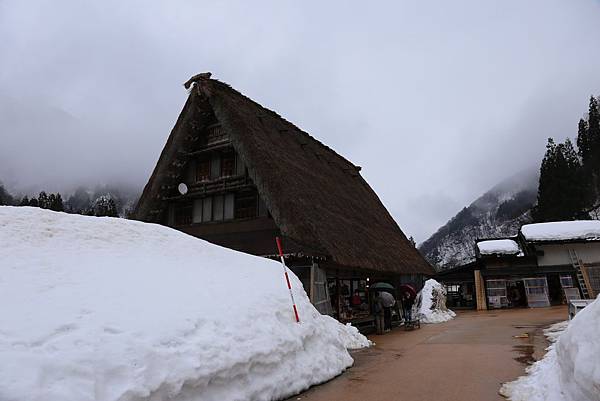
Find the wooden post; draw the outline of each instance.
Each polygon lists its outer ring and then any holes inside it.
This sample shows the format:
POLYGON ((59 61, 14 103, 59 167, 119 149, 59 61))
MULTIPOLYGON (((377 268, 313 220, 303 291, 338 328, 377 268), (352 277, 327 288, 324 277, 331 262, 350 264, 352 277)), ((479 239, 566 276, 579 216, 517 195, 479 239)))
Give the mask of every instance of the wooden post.
POLYGON ((313 259, 310 269, 309 282, 309 298, 312 304, 314 305, 315 299, 315 264, 313 259))
POLYGON ((482 276, 480 270, 474 270, 475 291, 476 295, 477 310, 487 310, 487 305, 485 297, 485 288, 482 276))
POLYGON ((341 321, 341 315, 340 317, 341 312, 340 297, 340 286, 339 275, 339 271, 337 268, 335 273, 336 275, 335 279, 336 283, 336 294, 337 314, 337 319, 341 321))

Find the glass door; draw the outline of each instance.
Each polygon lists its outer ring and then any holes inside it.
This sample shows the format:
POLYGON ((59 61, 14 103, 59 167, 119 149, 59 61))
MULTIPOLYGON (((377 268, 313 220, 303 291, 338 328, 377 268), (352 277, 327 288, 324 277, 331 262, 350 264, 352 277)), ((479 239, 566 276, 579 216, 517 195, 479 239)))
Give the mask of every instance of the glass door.
POLYGON ((527 278, 523 279, 524 284, 529 308, 530 307, 545 307, 550 306, 548 295, 548 287, 546 277, 539 277, 537 278, 527 278))

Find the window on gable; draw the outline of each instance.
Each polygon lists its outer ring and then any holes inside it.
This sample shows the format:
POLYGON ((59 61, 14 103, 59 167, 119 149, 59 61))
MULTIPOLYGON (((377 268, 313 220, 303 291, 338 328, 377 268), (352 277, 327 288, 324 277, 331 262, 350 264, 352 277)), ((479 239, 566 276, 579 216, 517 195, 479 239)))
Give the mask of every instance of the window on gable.
POLYGON ((201 159, 197 161, 196 166, 196 181, 199 182, 206 181, 210 179, 211 168, 211 163, 210 159, 201 159))
POLYGON ((226 177, 233 176, 235 173, 235 153, 233 152, 228 152, 230 153, 225 153, 222 155, 221 164, 221 177, 226 177))
POLYGON ((193 210, 192 203, 186 203, 184 204, 176 205, 174 209, 174 217, 175 225, 179 226, 184 225, 188 225, 192 223, 192 212, 193 210))
POLYGON ((235 193, 235 218, 238 219, 248 218, 252 218, 257 216, 257 194, 254 192, 244 192, 240 193, 235 193))

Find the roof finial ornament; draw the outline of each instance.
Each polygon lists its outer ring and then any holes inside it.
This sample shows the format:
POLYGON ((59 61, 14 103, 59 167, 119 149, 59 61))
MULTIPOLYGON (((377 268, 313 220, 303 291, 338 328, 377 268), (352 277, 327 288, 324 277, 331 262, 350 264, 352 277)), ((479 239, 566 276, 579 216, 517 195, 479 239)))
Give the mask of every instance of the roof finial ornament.
POLYGON ((193 83, 194 83, 200 80, 206 80, 210 79, 211 75, 212 75, 211 72, 205 72, 193 76, 187 81, 184 84, 185 89, 189 89, 193 83))

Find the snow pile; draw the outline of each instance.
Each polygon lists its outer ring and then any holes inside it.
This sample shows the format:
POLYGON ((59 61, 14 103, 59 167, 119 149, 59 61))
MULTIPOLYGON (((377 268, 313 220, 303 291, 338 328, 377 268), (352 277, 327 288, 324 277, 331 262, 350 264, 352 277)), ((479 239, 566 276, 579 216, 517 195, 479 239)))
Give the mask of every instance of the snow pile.
POLYGON ((523 254, 517 242, 511 239, 500 239, 498 240, 487 240, 478 242, 477 245, 479 251, 481 255, 492 255, 496 254, 507 255, 521 255, 523 254))
POLYGON ((499 393, 513 401, 600 401, 600 338, 598 334, 600 330, 600 298, 578 313, 570 323, 564 322, 552 326, 544 333, 552 343, 543 359, 530 366, 527 370, 528 375, 522 377, 513 382, 503 385, 499 393))
POLYGON ((438 323, 445 322, 454 318, 457 315, 451 310, 446 307, 446 298, 447 292, 443 285, 433 279, 430 279, 425 282, 423 289, 418 293, 413 310, 413 315, 419 318, 422 323, 438 323))
POLYGON ((4 401, 42 400, 46 401, 129 400, 270 400, 283 398, 338 375, 354 363, 346 348, 369 346, 367 340, 355 328, 342 325, 328 316, 323 316, 311 305, 296 275, 290 274, 302 324, 295 323, 281 267, 277 262, 225 249, 165 227, 120 219, 79 216, 26 207, 0 207, 0 305, 4 305, 0 319, 0 399, 4 401))
POLYGON ((523 225, 521 231, 526 240, 531 241, 549 241, 572 240, 600 240, 600 220, 583 220, 581 221, 566 221, 542 223, 523 225))

